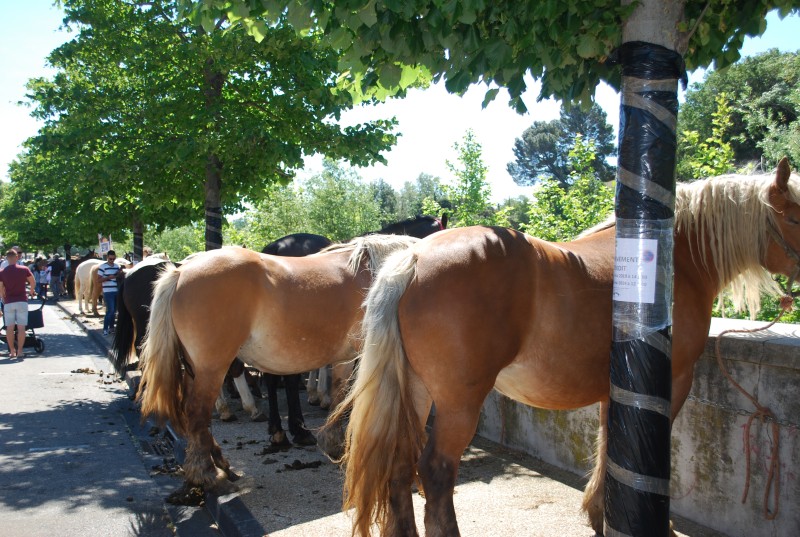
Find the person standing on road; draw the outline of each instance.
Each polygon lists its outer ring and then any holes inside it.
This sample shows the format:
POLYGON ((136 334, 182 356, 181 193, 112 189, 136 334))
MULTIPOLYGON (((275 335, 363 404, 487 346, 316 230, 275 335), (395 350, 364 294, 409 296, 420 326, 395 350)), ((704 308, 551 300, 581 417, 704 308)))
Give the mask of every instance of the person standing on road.
POLYGON ((107 335, 114 330, 118 287, 117 284, 117 277, 121 270, 121 266, 115 263, 116 255, 114 250, 109 250, 107 254, 107 262, 102 264, 98 267, 97 274, 98 282, 102 285, 103 293, 103 297, 106 309, 103 326, 103 335, 107 335))
POLYGON ((57 300, 65 294, 64 292, 63 279, 66 269, 65 261, 61 259, 59 254, 55 254, 49 265, 51 269, 51 280, 53 288, 53 294, 56 299, 57 300))
POLYGON ((17 252, 11 248, 6 254, 6 258, 9 264, 0 271, 0 297, 4 305, 4 314, 10 358, 15 358, 22 355, 26 336, 26 328, 28 321, 28 303, 26 297, 26 283, 30 285, 28 292, 32 299, 35 295, 36 280, 30 270, 26 266, 17 264, 18 256, 17 252))

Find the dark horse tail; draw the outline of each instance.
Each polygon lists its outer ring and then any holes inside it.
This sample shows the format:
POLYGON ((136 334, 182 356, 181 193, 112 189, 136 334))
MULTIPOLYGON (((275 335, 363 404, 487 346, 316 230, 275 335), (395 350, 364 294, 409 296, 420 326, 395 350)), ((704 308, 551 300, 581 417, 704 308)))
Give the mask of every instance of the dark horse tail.
POLYGON ((118 284, 118 300, 119 302, 117 306, 118 314, 114 336, 111 347, 115 368, 118 374, 124 375, 131 361, 131 356, 135 352, 134 348, 135 330, 132 316, 125 305, 124 296, 125 279, 121 278, 118 284))

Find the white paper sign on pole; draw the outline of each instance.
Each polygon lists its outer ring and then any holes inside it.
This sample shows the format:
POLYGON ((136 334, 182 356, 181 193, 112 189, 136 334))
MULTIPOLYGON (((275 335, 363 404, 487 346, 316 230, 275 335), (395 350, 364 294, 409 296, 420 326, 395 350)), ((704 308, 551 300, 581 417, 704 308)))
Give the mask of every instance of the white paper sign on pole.
POLYGON ((618 238, 616 242, 615 268, 614 272, 613 295, 615 301, 653 304, 655 300, 656 272, 658 257, 658 241, 654 239, 618 238))

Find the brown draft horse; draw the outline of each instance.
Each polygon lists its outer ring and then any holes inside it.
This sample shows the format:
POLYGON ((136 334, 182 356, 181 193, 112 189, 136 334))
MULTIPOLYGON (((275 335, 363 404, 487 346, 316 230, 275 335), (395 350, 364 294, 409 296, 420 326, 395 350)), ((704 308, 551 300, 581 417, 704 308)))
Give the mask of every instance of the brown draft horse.
POLYGON ((363 310, 361 305, 375 271, 389 253, 409 246, 419 239, 403 236, 369 235, 306 257, 278 257, 240 248, 227 248, 201 253, 179 268, 167 267, 156 283, 147 331, 140 361, 143 366, 142 380, 138 394, 144 417, 151 414, 168 421, 188 441, 184 469, 187 486, 202 485, 208 490, 226 491, 232 488, 225 478, 236 479, 210 431, 211 412, 220 391, 226 371, 236 357, 262 371, 279 375, 294 374, 354 358, 363 310))
MULTIPOLYGON (((601 417, 595 468, 583 500, 594 531, 603 533, 603 484, 605 473, 615 229, 611 223, 571 242, 553 244, 507 229, 479 227, 455 229, 432 235, 386 261, 368 295, 364 320, 365 340, 356 385, 337 413, 352 405, 346 448, 345 508, 355 508, 354 533, 368 535, 374 522, 383 536, 417 535, 410 492, 416 469, 426 494, 425 525, 427 537, 459 535, 452 498, 460 457, 474 435, 483 401, 492 388, 524 404, 549 409, 571 409, 601 402, 601 417), (425 441, 423 427, 433 401, 437 412, 429 440, 425 441)), ((676 210, 672 363, 673 373, 672 420, 681 408, 692 384, 694 365, 706 345, 713 300, 726 285, 733 284, 736 297, 757 308, 760 289, 776 289, 769 272, 796 276, 800 241, 800 178, 791 174, 786 160, 780 163, 774 181, 769 177, 727 176, 678 186, 676 210)))

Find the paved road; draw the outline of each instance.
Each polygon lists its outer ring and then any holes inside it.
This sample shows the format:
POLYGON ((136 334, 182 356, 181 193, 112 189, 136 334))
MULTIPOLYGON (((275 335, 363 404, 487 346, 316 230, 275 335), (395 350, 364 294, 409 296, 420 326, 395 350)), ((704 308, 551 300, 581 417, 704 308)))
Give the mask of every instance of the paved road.
POLYGON ((48 304, 44 309, 44 328, 36 331, 46 345, 42 355, 27 347, 23 359, 11 360, 4 343, 0 355, 0 536, 31 537, 57 535, 61 537, 114 536, 171 537, 176 521, 186 535, 210 535, 211 520, 198 510, 166 510, 163 502, 166 492, 178 483, 176 478, 151 475, 151 466, 164 462, 162 458, 142 451, 153 439, 138 424, 138 415, 128 396, 127 385, 108 375, 111 370, 102 350, 58 307, 48 304))
MULTIPOLYGON (((111 339, 102 337, 100 319, 80 316, 81 325, 70 323, 66 312, 75 313, 74 301, 45 307, 45 329, 40 332, 48 347, 43 355, 30 354, 17 364, 1 356, 0 413, 0 469, 0 535, 167 535, 165 527, 175 527, 179 535, 195 537, 217 533, 209 512, 225 536, 263 537, 350 536, 350 518, 341 511, 341 472, 314 448, 293 448, 286 452, 267 454, 266 424, 250 422, 246 414, 238 411, 238 421, 231 423, 212 422, 213 432, 236 471, 242 475, 239 493, 219 498, 207 495, 207 510, 164 506, 162 499, 178 485, 176 477, 152 476, 152 468, 164 459, 141 450, 154 442, 141 428, 124 383, 103 384, 98 372, 110 368, 103 356, 111 339), (294 470, 295 461, 316 467, 294 470), (72 373, 81 369, 94 369, 94 374, 72 373)), ((464 456, 454 500, 463 536, 488 537, 538 536, 589 537, 593 534, 579 509, 583 481, 578 477, 477 437, 464 456)), ((680 536, 711 537, 720 535, 686 520, 675 521, 680 536)), ((303 403, 308 426, 315 427, 322 424, 326 413, 303 403)), ((418 527, 422 529, 423 497, 414 497, 418 527)))

